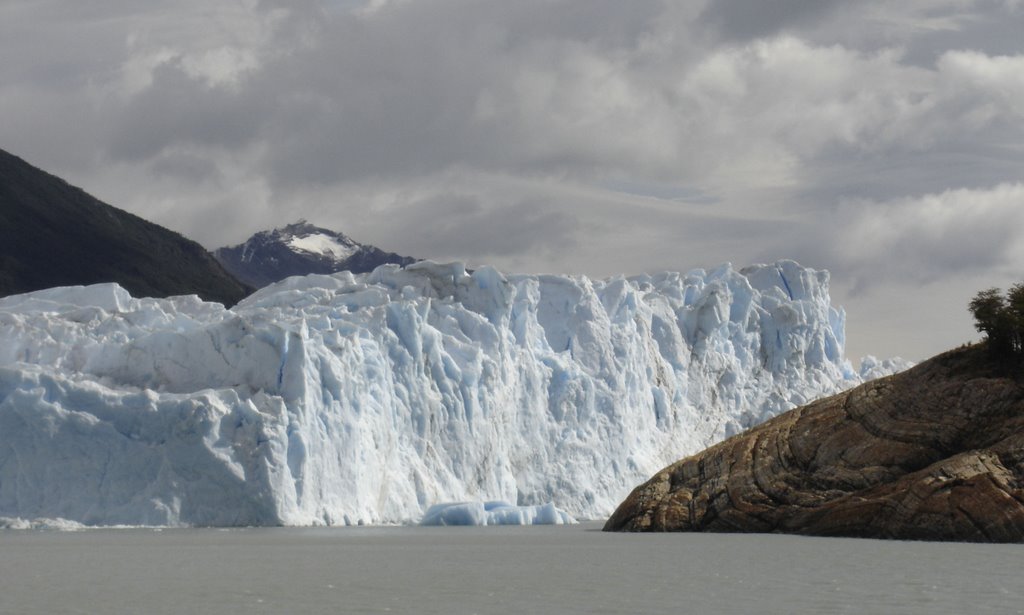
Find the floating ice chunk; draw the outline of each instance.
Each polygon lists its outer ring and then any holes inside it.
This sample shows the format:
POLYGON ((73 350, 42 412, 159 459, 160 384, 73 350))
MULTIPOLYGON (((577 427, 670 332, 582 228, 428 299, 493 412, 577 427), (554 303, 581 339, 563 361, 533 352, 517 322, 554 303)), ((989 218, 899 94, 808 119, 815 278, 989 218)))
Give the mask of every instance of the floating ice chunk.
POLYGON ((17 530, 38 530, 75 531, 83 529, 86 527, 80 523, 62 518, 43 518, 27 519, 7 517, 0 517, 0 530, 6 529, 17 530))
POLYGON ((420 522, 424 526, 453 526, 524 525, 551 525, 574 524, 578 522, 569 514, 555 507, 553 503, 534 506, 517 506, 499 501, 483 502, 442 503, 430 507, 420 522))

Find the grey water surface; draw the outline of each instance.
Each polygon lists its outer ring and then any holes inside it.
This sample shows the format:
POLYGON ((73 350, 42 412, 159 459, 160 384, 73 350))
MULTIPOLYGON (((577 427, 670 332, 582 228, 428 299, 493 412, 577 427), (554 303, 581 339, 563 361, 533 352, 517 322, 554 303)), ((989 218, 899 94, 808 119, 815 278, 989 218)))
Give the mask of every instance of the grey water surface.
POLYGON ((284 613, 815 613, 933 614, 938 613, 1024 613, 1024 545, 982 545, 817 538, 768 535, 680 534, 608 534, 592 523, 575 526, 521 527, 437 527, 191 529, 4 530, 0 531, 0 614, 151 614, 176 613, 239 614, 284 613))

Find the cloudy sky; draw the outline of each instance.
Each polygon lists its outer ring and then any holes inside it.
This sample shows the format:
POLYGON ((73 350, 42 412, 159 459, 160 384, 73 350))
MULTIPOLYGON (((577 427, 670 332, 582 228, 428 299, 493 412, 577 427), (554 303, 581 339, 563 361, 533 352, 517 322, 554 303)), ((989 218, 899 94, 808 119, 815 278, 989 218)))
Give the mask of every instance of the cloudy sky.
POLYGON ((415 0, 75 0, 0 0, 0 146, 116 205, 186 234, 211 248, 240 242, 254 232, 304 218, 390 250, 437 260, 457 259, 519 272, 572 272, 596 276, 792 259, 832 272, 832 300, 848 311, 848 354, 922 358, 976 337, 964 306, 977 289, 1024 280, 1024 0, 415 0))

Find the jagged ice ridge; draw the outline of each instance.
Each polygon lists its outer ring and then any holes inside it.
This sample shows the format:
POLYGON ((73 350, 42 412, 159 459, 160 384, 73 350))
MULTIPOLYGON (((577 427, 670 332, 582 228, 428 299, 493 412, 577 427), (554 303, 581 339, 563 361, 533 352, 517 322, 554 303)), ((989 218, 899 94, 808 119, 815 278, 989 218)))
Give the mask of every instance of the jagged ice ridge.
MULTIPOLYGON (((804 402, 861 382, 843 355, 845 313, 830 306, 827 274, 784 261, 737 271, 727 264, 712 270, 594 281, 585 277, 506 275, 486 266, 470 273, 460 264, 386 265, 364 276, 345 273, 290 278, 255 293, 231 310, 192 296, 138 300, 114 284, 52 289, 0 299, 0 518, 59 518, 88 525, 295 525, 411 522, 437 502, 503 500, 525 506, 551 504, 578 518, 604 518, 631 488, 668 463, 804 402)), ((873 375, 902 366, 873 361, 873 375)))

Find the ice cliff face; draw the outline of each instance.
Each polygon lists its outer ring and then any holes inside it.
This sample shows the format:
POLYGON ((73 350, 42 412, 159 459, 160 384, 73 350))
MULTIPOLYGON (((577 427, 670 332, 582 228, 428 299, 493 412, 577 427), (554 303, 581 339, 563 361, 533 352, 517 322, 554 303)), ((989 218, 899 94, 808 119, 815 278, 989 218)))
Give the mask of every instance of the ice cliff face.
POLYGON ((605 517, 632 487, 668 463, 796 405, 860 382, 843 357, 844 313, 829 306, 828 274, 784 261, 774 264, 595 281, 584 277, 506 276, 489 267, 467 273, 462 265, 385 266, 363 276, 346 273, 291 278, 257 292, 231 310, 193 298, 135 299, 117 285, 61 288, 0 299, 0 517, 61 518, 88 524, 300 525, 411 521, 437 502, 503 500, 524 505, 552 503, 578 518, 605 517))

